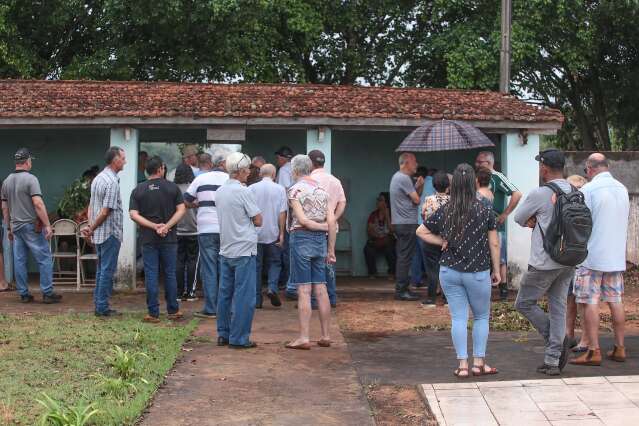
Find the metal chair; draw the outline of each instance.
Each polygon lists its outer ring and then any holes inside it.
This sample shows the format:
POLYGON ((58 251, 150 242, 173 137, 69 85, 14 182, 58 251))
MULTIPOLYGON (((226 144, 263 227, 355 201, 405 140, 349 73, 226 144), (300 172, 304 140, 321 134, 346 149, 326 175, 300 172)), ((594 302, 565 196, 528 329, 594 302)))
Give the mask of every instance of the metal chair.
POLYGON ((82 237, 82 230, 88 228, 88 221, 80 223, 79 230, 80 252, 79 260, 80 270, 80 285, 89 286, 95 286, 96 281, 95 278, 91 279, 87 278, 84 262, 94 262, 97 270, 97 262, 98 258, 94 247, 87 238, 82 237))
POLYGON ((67 219, 60 219, 52 224, 53 235, 50 243, 51 251, 54 263, 53 274, 53 280, 54 284, 75 284, 78 290, 80 286, 79 247, 78 232, 78 226, 74 221, 67 219), (75 259, 75 269, 62 269, 61 259, 75 259), (60 251, 60 242, 64 242, 70 245, 68 250, 60 251), (72 249, 72 243, 75 244, 75 250, 72 249))
POLYGON ((352 230, 350 222, 343 216, 338 221, 339 231, 337 235, 335 252, 338 260, 335 270, 336 274, 345 274, 349 276, 353 276, 352 235, 352 230))

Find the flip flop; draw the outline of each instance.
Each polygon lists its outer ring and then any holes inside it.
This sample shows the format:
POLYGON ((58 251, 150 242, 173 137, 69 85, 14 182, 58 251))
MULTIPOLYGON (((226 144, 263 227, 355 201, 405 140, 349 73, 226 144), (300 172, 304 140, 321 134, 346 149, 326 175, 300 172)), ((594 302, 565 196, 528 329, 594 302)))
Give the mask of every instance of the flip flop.
POLYGON ((464 379, 468 378, 470 376, 468 373, 468 369, 469 368, 456 368, 453 373, 457 378, 464 379), (467 372, 467 374, 465 375, 461 375, 462 372, 465 372, 463 371, 467 372))
POLYGON ((329 340, 319 340, 317 343, 318 346, 323 347, 330 347, 331 345, 331 341, 329 340))
POLYGON ((304 343, 296 345, 292 344, 292 342, 289 343, 284 346, 289 349, 302 350, 309 350, 312 348, 311 347, 310 343, 304 343))
POLYGON ((496 368, 492 367, 486 369, 485 365, 480 365, 482 366, 473 366, 472 371, 472 375, 475 376, 491 375, 498 374, 498 370, 496 368), (475 371, 475 367, 481 371, 477 372, 475 371))

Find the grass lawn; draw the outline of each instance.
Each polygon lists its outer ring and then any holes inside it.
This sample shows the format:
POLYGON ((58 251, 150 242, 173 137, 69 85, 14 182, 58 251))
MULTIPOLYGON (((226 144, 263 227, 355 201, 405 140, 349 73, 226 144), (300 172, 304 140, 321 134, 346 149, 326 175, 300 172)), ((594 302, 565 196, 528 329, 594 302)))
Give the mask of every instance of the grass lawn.
POLYGON ((35 401, 42 398, 43 391, 53 399, 72 405, 84 402, 94 403, 99 413, 91 419, 90 424, 111 425, 134 424, 174 363, 182 345, 196 326, 196 321, 178 324, 163 322, 156 325, 141 323, 142 314, 131 314, 108 320, 100 319, 88 314, 63 314, 59 315, 0 315, 0 424, 32 425, 38 421, 45 409, 35 401), (106 361, 116 345, 131 353, 143 352, 149 356, 137 356, 135 363, 135 373, 130 380, 133 386, 128 386, 123 394, 116 396, 105 389, 104 380, 96 376, 119 377, 106 361))

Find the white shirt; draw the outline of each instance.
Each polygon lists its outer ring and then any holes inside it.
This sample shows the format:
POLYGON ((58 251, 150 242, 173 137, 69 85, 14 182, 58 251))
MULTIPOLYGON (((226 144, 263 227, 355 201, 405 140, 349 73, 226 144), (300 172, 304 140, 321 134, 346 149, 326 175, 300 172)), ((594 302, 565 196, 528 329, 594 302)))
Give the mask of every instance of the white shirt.
POLYGON ((611 272, 626 271, 626 250, 629 215, 629 196, 626 187, 618 181, 608 172, 604 172, 597 175, 581 189, 585 196, 586 205, 590 208, 593 221, 593 229, 588 245, 588 256, 582 266, 592 270, 604 272, 611 272))
POLYGON ((209 233, 220 233, 218 214, 216 204, 216 190, 229 179, 229 175, 221 171, 212 171, 207 173, 201 174, 194 179, 184 195, 185 200, 189 202, 198 201, 197 222, 197 228, 198 234, 209 233))
POLYGON ((282 186, 286 189, 290 188, 293 184, 291 165, 289 161, 279 169, 277 177, 277 183, 282 186))
POLYGON ((262 213, 262 226, 257 229, 258 239, 258 243, 265 244, 270 244, 279 240, 279 215, 283 212, 287 212, 288 208, 288 203, 285 189, 280 185, 273 182, 271 178, 263 177, 261 181, 254 184, 248 187, 254 196, 257 204, 262 213))

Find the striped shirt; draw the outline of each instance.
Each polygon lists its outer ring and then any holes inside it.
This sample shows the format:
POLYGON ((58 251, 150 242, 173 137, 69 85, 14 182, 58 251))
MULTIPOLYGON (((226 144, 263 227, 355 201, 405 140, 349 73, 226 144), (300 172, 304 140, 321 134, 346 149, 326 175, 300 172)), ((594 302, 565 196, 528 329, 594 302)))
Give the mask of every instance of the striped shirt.
POLYGON ((184 195, 184 199, 188 202, 193 202, 197 200, 198 207, 197 212, 197 228, 198 234, 213 233, 220 233, 219 221, 216 203, 216 190, 229 179, 229 175, 222 171, 214 170, 197 176, 191 184, 184 195))
POLYGON ((113 236, 122 242, 123 228, 123 215, 119 184, 119 179, 116 174, 110 167, 106 167, 103 171, 96 176, 91 185, 91 195, 89 217, 90 223, 93 223, 100 212, 104 207, 110 209, 110 213, 102 224, 95 229, 93 235, 93 240, 95 244, 102 244, 111 236, 113 236))

